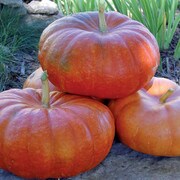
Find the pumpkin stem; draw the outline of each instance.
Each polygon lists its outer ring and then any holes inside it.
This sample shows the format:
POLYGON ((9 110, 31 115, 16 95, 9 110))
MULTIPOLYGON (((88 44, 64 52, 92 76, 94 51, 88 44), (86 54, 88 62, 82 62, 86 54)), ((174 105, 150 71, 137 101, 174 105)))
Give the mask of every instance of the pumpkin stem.
POLYGON ((48 108, 49 108, 49 99, 50 101, 49 92, 49 87, 48 78, 47 71, 44 71, 42 74, 41 78, 42 84, 42 103, 43 107, 48 108))
POLYGON ((102 33, 107 32, 107 24, 106 23, 104 11, 105 11, 105 1, 103 0, 99 0, 99 26, 100 30, 102 33))
POLYGON ((171 88, 169 89, 168 90, 168 91, 160 97, 159 101, 161 102, 159 103, 163 103, 162 104, 166 102, 167 98, 171 96, 171 95, 174 91, 175 90, 171 88))

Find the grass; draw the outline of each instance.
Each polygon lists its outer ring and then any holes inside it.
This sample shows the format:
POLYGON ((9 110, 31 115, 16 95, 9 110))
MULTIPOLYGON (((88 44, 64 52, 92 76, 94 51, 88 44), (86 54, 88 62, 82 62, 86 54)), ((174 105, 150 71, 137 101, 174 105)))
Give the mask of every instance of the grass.
POLYGON ((175 49, 174 53, 174 57, 177 61, 178 60, 180 59, 180 40, 179 40, 175 49))
MULTIPOLYGON (((168 49, 174 35, 176 29, 180 21, 180 14, 176 14, 176 11, 179 5, 180 0, 105 0, 107 4, 106 9, 106 11, 112 10, 113 11, 117 11, 126 15, 130 16, 131 18, 136 20, 142 23, 150 30, 157 40, 158 43, 161 50, 166 49, 168 49)), ((80 12, 98 10, 98 6, 97 1, 93 0, 89 1, 90 0, 54 0, 57 4, 61 12, 65 15, 67 15, 80 12)))
POLYGON ((89 11, 94 11, 98 10, 98 1, 96 0, 54 0, 56 4, 57 4, 60 11, 61 12, 65 15, 70 15, 74 13, 89 11))
POLYGON ((13 63, 17 63, 16 62, 13 57, 16 52, 20 51, 24 51, 24 52, 28 51, 37 50, 39 38, 41 33, 41 31, 37 30, 38 29, 21 23, 21 19, 22 17, 16 13, 13 9, 3 7, 3 8, 0 12, 0 90, 1 92, 4 88, 4 84, 7 82, 9 74, 8 70, 9 64, 13 63))
POLYGON ((176 14, 176 12, 178 5, 179 1, 177 0, 165 0, 161 1, 157 0, 150 0, 152 1, 146 0, 112 0, 112 3, 108 0, 106 0, 111 10, 116 11, 123 13, 140 22, 144 24, 151 32, 156 38, 158 43, 161 50, 164 49, 168 49, 174 35, 176 29, 180 20, 180 14, 176 14))

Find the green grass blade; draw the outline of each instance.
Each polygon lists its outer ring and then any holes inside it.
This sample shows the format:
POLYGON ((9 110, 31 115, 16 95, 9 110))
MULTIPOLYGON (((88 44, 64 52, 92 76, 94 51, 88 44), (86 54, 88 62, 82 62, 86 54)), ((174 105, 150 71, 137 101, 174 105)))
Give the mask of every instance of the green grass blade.
POLYGON ((168 49, 169 48, 169 44, 170 44, 175 33, 177 27, 180 21, 180 14, 176 17, 171 29, 167 32, 168 36, 167 34, 166 39, 164 46, 164 49, 168 49))
POLYGON ((132 15, 132 18, 146 25, 144 17, 141 11, 141 8, 138 0, 127 0, 127 6, 129 10, 132 15))
POLYGON ((176 46, 174 53, 174 57, 175 59, 180 61, 180 40, 179 40, 176 46))
POLYGON ((116 11, 116 8, 113 6, 112 5, 109 1, 110 0, 105 0, 106 4, 107 2, 107 6, 108 6, 110 11, 116 11))
POLYGON ((54 1, 57 5, 58 8, 61 13, 63 13, 62 1, 60 0, 54 0, 54 1))
POLYGON ((126 15, 128 15, 128 10, 127 5, 125 0, 121 0, 122 13, 126 15))

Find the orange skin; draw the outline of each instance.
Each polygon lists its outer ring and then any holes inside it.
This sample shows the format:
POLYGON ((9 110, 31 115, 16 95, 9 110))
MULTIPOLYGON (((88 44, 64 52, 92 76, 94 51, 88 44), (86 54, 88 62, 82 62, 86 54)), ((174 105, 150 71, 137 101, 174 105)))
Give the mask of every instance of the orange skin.
POLYGON ((116 131, 119 138, 122 142, 131 148, 137 151, 148 154, 159 156, 180 156, 180 88, 177 84, 170 80, 163 78, 153 78, 151 82, 143 89, 127 97, 120 99, 111 101, 109 106, 113 113, 115 118, 116 131), (173 88, 174 92, 166 99, 166 102, 162 103, 159 101, 161 96, 166 93, 169 88, 173 88))
POLYGON ((158 45, 153 35, 140 23, 129 18, 128 17, 117 12, 111 12, 105 13, 105 17, 107 25, 107 32, 103 33, 99 30, 99 25, 98 12, 88 12, 84 13, 81 13, 59 19, 54 22, 44 30, 40 39, 39 48, 39 53, 38 58, 43 70, 47 70, 50 81, 62 91, 70 93, 96 97, 101 98, 107 98, 111 99, 124 97, 135 92, 144 86, 154 75, 159 64, 159 60, 160 58, 158 45))
POLYGON ((144 88, 148 93, 159 98, 164 94, 166 93, 168 89, 172 88, 174 89, 179 88, 176 83, 168 79, 164 78, 153 77, 151 80, 144 88))
POLYGON ((74 176, 80 173, 91 169, 98 165, 106 156, 109 152, 113 142, 115 130, 113 115, 107 107, 101 103, 92 99, 79 96, 62 93, 56 91, 50 92, 50 108, 43 108, 41 101, 41 90, 36 90, 31 88, 27 88, 22 90, 18 89, 13 89, 0 93, 0 168, 7 170, 19 176, 26 178, 53 178, 74 176))
MULTIPOLYGON (((42 88, 41 77, 41 76, 43 72, 41 67, 40 67, 37 69, 30 75, 28 77, 24 83, 23 88, 29 88, 40 89, 42 88)), ((60 91, 60 90, 49 81, 49 85, 50 91, 60 91)))
MULTIPOLYGON (((42 87, 41 76, 43 72, 42 68, 40 67, 37 69, 30 75, 28 77, 24 83, 23 86, 23 88, 28 88, 41 89, 42 87)), ((48 80, 49 84, 49 90, 52 91, 58 91, 60 92, 59 88, 58 88, 55 86, 49 81, 48 80)), ((103 103, 104 101, 104 100, 99 98, 93 97, 91 97, 91 98, 103 103)))

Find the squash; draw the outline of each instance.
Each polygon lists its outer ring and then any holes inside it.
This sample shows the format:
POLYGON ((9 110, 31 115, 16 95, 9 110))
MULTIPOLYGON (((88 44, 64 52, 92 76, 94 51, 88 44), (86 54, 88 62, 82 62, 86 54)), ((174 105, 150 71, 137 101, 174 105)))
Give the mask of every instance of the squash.
POLYGON ((113 116, 108 107, 97 101, 89 98, 80 96, 67 94, 56 91, 48 92, 48 85, 47 76, 45 72, 42 77, 43 86, 43 90, 30 88, 20 89, 12 89, 0 93, 0 168, 4 169, 24 178, 47 178, 70 177, 91 169, 98 165, 106 156, 109 152, 113 142, 115 130, 113 116))
MULTIPOLYGON (((29 75, 23 85, 23 88, 28 88, 41 89, 42 87, 41 78, 41 74, 42 76, 43 71, 41 67, 39 67, 39 68, 35 70, 32 74, 29 75)), ((50 91, 59 91, 59 89, 55 86, 49 81, 48 80, 49 84, 50 91)))
MULTIPOLYGON (((42 87, 41 78, 41 74, 42 76, 43 71, 41 67, 37 68, 39 69, 36 69, 33 73, 28 76, 23 85, 23 88, 28 88, 41 89, 42 87)), ((55 86, 48 80, 49 86, 50 91, 60 91, 59 88, 58 88, 55 86)), ((103 103, 106 101, 103 99, 98 98, 94 97, 91 97, 91 98, 103 103)))
POLYGON ((155 38, 145 26, 138 22, 124 15, 117 12, 110 12, 104 13, 104 7, 101 5, 98 12, 90 12, 80 13, 58 19, 47 27, 43 32, 40 39, 38 58, 43 70, 47 70, 50 81, 62 91, 70 93, 96 97, 101 98, 107 98, 112 99, 127 96, 135 92, 147 84, 155 73, 158 66, 160 57, 158 45, 155 38))
POLYGON ((127 97, 111 101, 109 106, 114 115, 115 119, 116 131, 119 138, 122 142, 131 148, 137 151, 148 154, 160 156, 180 156, 180 86, 168 79, 162 78, 158 78, 154 77, 150 83, 145 86, 145 88, 127 97))

